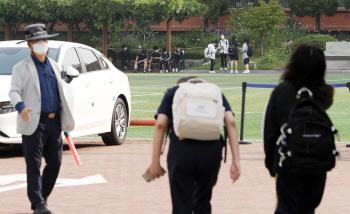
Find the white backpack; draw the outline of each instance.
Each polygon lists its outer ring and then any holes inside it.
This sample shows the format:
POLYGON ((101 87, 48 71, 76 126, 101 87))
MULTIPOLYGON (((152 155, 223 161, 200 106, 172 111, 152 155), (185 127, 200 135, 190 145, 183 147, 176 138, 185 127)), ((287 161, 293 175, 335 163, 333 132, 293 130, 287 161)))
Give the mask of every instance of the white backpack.
POLYGON ((204 51, 204 57, 206 58, 210 58, 209 48, 207 46, 204 51))
POLYGON ((212 83, 207 83, 206 81, 195 78, 184 83, 180 83, 178 88, 174 96, 172 108, 174 131, 176 136, 180 138, 200 140, 206 141, 219 139, 224 123, 224 117, 225 109, 223 106, 222 94, 220 88, 216 85, 212 83))

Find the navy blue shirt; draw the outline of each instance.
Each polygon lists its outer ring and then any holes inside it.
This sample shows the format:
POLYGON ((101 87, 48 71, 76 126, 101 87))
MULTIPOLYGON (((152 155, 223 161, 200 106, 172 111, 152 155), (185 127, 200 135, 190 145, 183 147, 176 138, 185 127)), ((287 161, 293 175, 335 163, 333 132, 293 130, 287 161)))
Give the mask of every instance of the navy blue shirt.
MULTIPOLYGON (((156 119, 159 113, 160 114, 165 114, 169 119, 169 121, 172 121, 172 108, 173 98, 177 89, 178 89, 178 86, 175 86, 167 91, 159 107, 155 116, 156 119)), ((175 134, 173 130, 173 123, 171 122, 170 126, 170 130, 169 134, 170 142, 175 142, 179 141, 178 137, 175 134)), ((223 105, 225 109, 225 113, 227 111, 232 111, 232 110, 227 100, 224 95, 222 95, 223 101, 223 105)), ((190 141, 194 141, 196 140, 192 140, 190 141)))
MULTIPOLYGON (((37 69, 40 84, 41 100, 41 112, 47 113, 51 113, 59 111, 60 107, 60 98, 58 89, 57 80, 51 65, 47 57, 46 57, 44 62, 40 62, 34 55, 31 56, 34 62, 37 69)), ((23 102, 19 102, 15 107, 18 112, 21 113, 21 112, 25 107, 25 106, 23 102)))
POLYGON ((44 62, 40 62, 35 56, 32 56, 34 62, 36 66, 39 78, 40 83, 41 97, 41 112, 50 113, 59 111, 60 107, 60 98, 58 89, 57 80, 51 65, 47 57, 46 57, 44 62))

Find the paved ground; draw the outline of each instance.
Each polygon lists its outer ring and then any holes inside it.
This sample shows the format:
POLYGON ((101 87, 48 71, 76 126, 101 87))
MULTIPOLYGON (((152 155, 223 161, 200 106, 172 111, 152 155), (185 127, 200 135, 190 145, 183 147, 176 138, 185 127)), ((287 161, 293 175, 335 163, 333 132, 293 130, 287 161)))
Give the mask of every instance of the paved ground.
MULTIPOLYGON (((49 199, 49 205, 55 214, 155 214, 171 213, 171 203, 167 176, 147 184, 141 176, 150 163, 151 153, 151 141, 128 140, 121 146, 104 146, 101 140, 75 140, 83 164, 80 168, 76 166, 70 151, 66 148, 64 152, 63 163, 59 178, 65 178, 78 179, 93 175, 100 174, 106 179, 108 183, 94 184, 84 186, 56 187, 49 199)), ((212 201, 213 213, 223 214, 227 213, 250 214, 273 214, 275 203, 274 179, 269 176, 263 162, 263 150, 261 142, 250 145, 240 145, 243 173, 238 183, 232 184, 229 178, 230 155, 227 164, 222 164, 217 185, 215 187, 212 201)), ((350 189, 347 185, 350 177, 350 148, 346 148, 345 145, 337 145, 343 156, 343 160, 337 162, 337 166, 332 172, 328 174, 327 185, 321 206, 317 210, 317 214, 350 214, 350 189)), ((26 188, 0 192, 0 214, 27 214, 31 213, 29 209, 30 205, 26 196, 26 188)), ((25 167, 24 160, 19 147, 8 147, 0 146, 0 175, 19 174, 25 173, 25 167)), ((1 188, 24 183, 19 181, 11 184, 0 185, 1 188)), ((162 165, 166 168, 166 156, 162 156, 162 165)))

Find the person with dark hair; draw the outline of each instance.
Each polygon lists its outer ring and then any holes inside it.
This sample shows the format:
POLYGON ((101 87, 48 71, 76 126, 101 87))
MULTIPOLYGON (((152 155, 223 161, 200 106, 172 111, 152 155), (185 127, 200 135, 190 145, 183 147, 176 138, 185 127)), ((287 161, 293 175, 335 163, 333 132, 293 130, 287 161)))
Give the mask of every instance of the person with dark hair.
POLYGON ((178 44, 175 49, 174 53, 173 68, 172 72, 178 72, 178 68, 180 67, 180 63, 182 60, 184 64, 184 51, 182 50, 180 45, 178 44))
POLYGON ((170 51, 168 51, 165 47, 164 49, 163 47, 162 52, 161 58, 159 63, 160 67, 160 73, 163 73, 165 69, 165 71, 167 73, 168 73, 169 65, 170 60, 171 62, 171 55, 170 51), (163 68, 163 64, 165 64, 165 68, 164 70, 163 68))
POLYGON ((227 72, 227 61, 228 51, 229 43, 227 39, 226 40, 224 34, 221 34, 221 37, 219 42, 218 47, 220 53, 221 63, 221 68, 218 70, 222 71, 224 67, 225 72, 226 70, 227 72))
MULTIPOLYGON (((174 115, 172 110, 174 95, 180 87, 187 82, 194 84, 201 84, 202 80, 192 77, 186 77, 178 81, 177 85, 167 91, 156 113, 156 123, 153 136, 153 145, 152 162, 146 172, 149 173, 152 180, 164 175, 160 162, 160 156, 164 135, 169 129, 170 144, 167 159, 167 163, 169 174, 169 179, 173 209, 172 214, 181 214, 196 213, 207 214, 211 213, 211 206, 210 202, 213 188, 216 184, 222 158, 222 150, 223 146, 222 139, 214 140, 196 140, 179 138, 174 131, 175 123, 174 115)), ((230 171, 230 177, 234 183, 239 179, 241 173, 239 151, 238 135, 234 115, 228 102, 222 93, 222 104, 225 109, 223 121, 226 125, 232 157, 232 161, 230 171)))
POLYGON ((215 59, 217 50, 215 47, 215 46, 217 42, 216 40, 212 40, 210 44, 208 46, 208 50, 210 58, 211 63, 211 67, 210 68, 209 73, 217 73, 214 70, 215 63, 215 59))
POLYGON ((151 63, 159 63, 159 62, 161 58, 161 52, 159 48, 157 47, 159 46, 154 46, 151 55, 150 53, 150 57, 148 65, 148 71, 151 72, 151 63))
POLYGON ((111 48, 108 48, 107 53, 107 57, 111 63, 112 62, 114 65, 116 58, 116 54, 114 50, 113 51, 113 47, 109 47, 111 48))
POLYGON ((279 161, 276 143, 281 133, 281 126, 286 123, 291 110, 296 102, 296 92, 303 87, 308 88, 313 94, 313 99, 320 104, 322 108, 327 109, 332 105, 334 90, 332 86, 326 84, 325 79, 326 65, 324 53, 321 49, 313 45, 307 44, 301 44, 296 48, 291 57, 281 78, 281 82, 273 91, 270 98, 265 112, 264 127, 263 131, 264 135, 265 164, 271 176, 276 177, 277 205, 275 213, 282 214, 313 214, 316 207, 320 204, 324 191, 326 179, 326 173, 312 174, 308 174, 292 173, 279 167, 279 161))
POLYGON ((250 73, 249 66, 249 57, 247 53, 248 51, 249 39, 245 37, 243 40, 243 45, 241 50, 242 54, 242 57, 244 61, 245 70, 241 73, 247 74, 248 73, 250 73))
POLYGON ((228 50, 231 61, 231 72, 229 73, 233 73, 233 63, 235 63, 235 73, 238 74, 238 62, 239 58, 238 54, 239 44, 235 35, 233 35, 231 39, 231 41, 229 45, 229 49, 228 50))
POLYGON ((143 63, 144 65, 144 73, 146 73, 147 63, 148 59, 147 52, 145 49, 142 49, 140 53, 137 55, 134 66, 134 71, 132 72, 137 73, 137 69, 139 64, 143 63))
POLYGON ((122 46, 121 55, 121 63, 124 69, 125 72, 127 69, 127 63, 130 62, 130 53, 126 45, 124 45, 122 46))

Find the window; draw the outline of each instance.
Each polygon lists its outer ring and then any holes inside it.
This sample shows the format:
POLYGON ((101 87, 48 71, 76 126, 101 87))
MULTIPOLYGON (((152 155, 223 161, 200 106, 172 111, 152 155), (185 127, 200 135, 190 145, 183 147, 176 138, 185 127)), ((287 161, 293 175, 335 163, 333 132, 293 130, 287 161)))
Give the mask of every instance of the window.
POLYGON ((101 65, 98 59, 92 51, 87 49, 82 48, 78 48, 79 52, 83 58, 83 60, 85 64, 87 71, 88 72, 100 70, 102 70, 101 65))
MULTIPOLYGON (((27 47, 1 47, 0 50, 0 63, 1 67, 0 71, 0 75, 10 75, 12 74, 13 66, 15 65, 22 60, 30 56, 30 49, 27 47)), ((49 57, 55 60, 57 59, 57 55, 58 49, 49 48, 49 57)))
POLYGON ((95 55, 98 56, 99 60, 100 60, 101 66, 103 70, 109 69, 109 66, 108 65, 103 58, 104 57, 101 57, 98 53, 94 52, 95 55))
POLYGON ((82 73, 82 68, 81 63, 75 49, 74 48, 70 48, 66 53, 64 57, 63 64, 63 70, 66 71, 67 71, 68 67, 71 66, 79 71, 79 73, 82 73))

